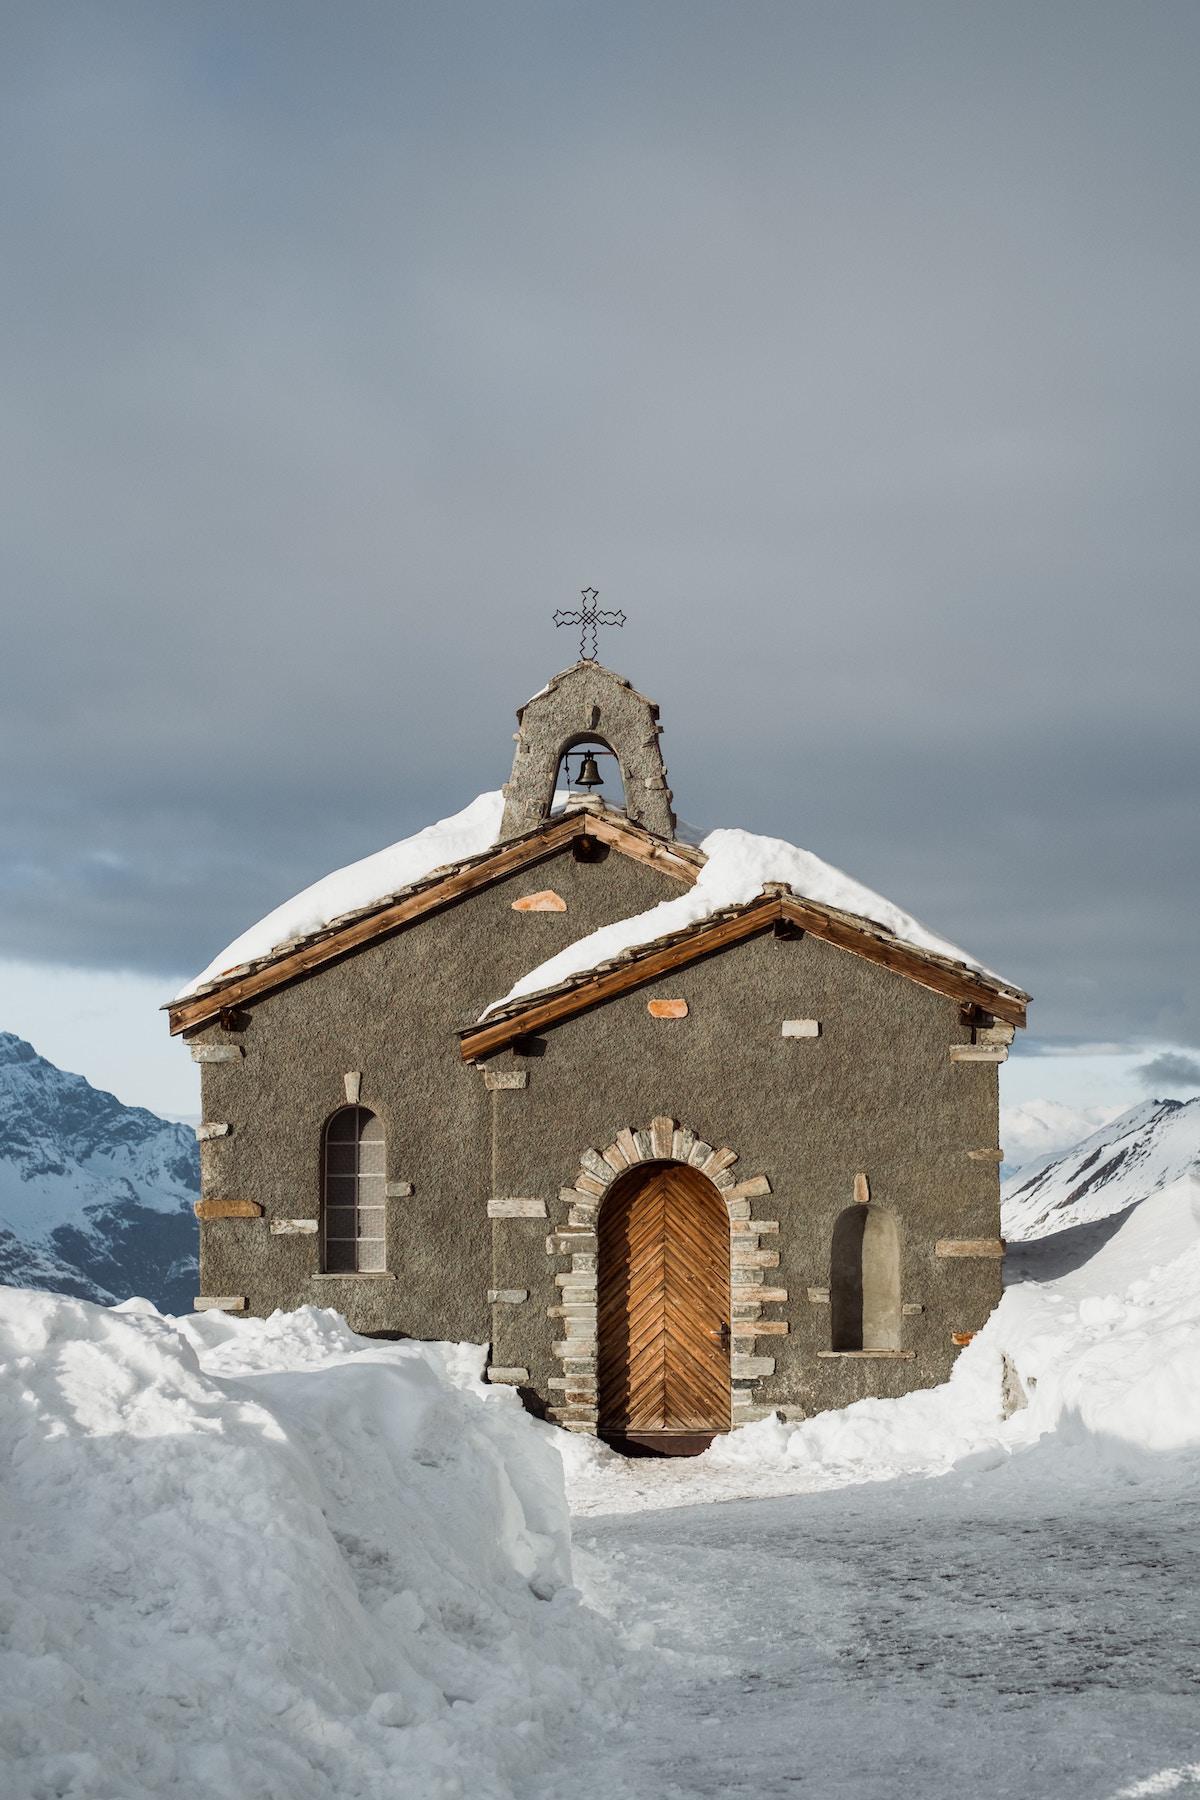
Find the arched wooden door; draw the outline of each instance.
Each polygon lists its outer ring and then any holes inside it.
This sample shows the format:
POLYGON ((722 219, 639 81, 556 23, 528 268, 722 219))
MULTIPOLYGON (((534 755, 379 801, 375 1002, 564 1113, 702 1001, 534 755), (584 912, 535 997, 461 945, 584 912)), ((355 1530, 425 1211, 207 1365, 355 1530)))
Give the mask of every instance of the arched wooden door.
POLYGON ((701 1449, 711 1436, 730 1428, 730 1234, 726 1209, 716 1188, 695 1170, 680 1164, 656 1163, 633 1169, 610 1189, 600 1213, 598 1241, 598 1419, 600 1435, 670 1452, 701 1449))

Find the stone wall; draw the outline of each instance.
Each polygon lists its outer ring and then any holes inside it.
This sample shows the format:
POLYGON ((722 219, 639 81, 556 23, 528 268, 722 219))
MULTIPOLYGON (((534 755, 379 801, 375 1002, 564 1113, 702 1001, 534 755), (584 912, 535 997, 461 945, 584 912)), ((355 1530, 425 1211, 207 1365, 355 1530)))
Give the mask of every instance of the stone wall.
MULTIPOLYGON (((585 1305, 595 1266, 588 1202, 601 1201, 611 1149, 630 1128, 654 1156, 680 1131, 689 1161, 696 1142, 730 1158, 709 1166, 726 1194, 743 1200, 746 1215, 732 1226, 740 1286, 758 1286, 772 1298, 733 1324, 769 1321, 771 1329, 738 1346, 742 1406, 812 1412, 871 1394, 893 1395, 946 1379, 960 1341, 983 1324, 1000 1293, 996 1061, 954 1060, 949 1052, 973 1041, 956 1003, 808 935, 795 940, 765 935, 547 1030, 534 1057, 507 1053, 487 1066, 525 1076, 524 1085, 494 1090, 496 1160, 492 1226, 493 1361, 551 1409, 563 1397, 563 1287, 585 1305), (893 1212, 901 1241, 903 1342, 885 1357, 831 1355, 828 1291, 832 1233, 839 1214, 857 1199, 893 1212), (665 1015, 651 1001, 686 1000, 665 1015), (521 1209, 496 1208, 495 1200, 520 1198, 521 1209)), ((588 1376, 577 1339, 570 1375, 588 1376)))
POLYGON ((461 1064, 456 1033, 530 966, 594 927, 681 891, 671 879, 610 849, 597 863, 564 852, 246 1008, 240 1030, 212 1024, 190 1040, 203 1074, 201 1289, 211 1302, 260 1314, 305 1303, 336 1306, 359 1331, 492 1342, 493 1379, 518 1383, 531 1404, 586 1430, 595 1359, 585 1326, 596 1279, 595 1227, 607 1185, 623 1162, 674 1156, 705 1168, 730 1206, 736 1406, 740 1418, 770 1407, 803 1413, 943 1381, 961 1342, 982 1325, 1000 1293, 996 1060, 1003 1048, 976 1042, 956 1003, 813 937, 763 935, 564 1022, 477 1068, 461 1064), (387 1271, 382 1275, 330 1276, 319 1273, 320 1152, 325 1121, 349 1100, 372 1108, 387 1129, 387 1271), (889 1356, 832 1356, 829 1253, 838 1214, 864 1200, 893 1214, 901 1243, 902 1340, 889 1356), (513 907, 533 893, 558 895, 565 910, 513 907))
POLYGON ((597 861, 577 862, 569 849, 243 1009, 244 1029, 229 1031, 214 1022, 188 1040, 203 1072, 201 1292, 258 1315, 307 1303, 338 1307, 358 1331, 486 1341, 490 1331, 492 1150, 492 1117, 494 1072, 462 1064, 456 1034, 529 968, 609 919, 640 911, 683 890, 678 882, 603 846, 588 845, 597 861), (377 1112, 387 1130, 387 1274, 342 1276, 320 1274, 318 1222, 323 1125, 349 1099, 377 1112), (564 910, 514 910, 514 901, 551 890, 564 910))

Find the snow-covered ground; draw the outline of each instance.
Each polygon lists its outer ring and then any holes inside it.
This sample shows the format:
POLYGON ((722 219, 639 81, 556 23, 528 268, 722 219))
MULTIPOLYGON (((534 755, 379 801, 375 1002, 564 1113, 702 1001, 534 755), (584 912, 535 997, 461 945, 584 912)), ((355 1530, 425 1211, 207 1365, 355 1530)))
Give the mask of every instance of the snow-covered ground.
POLYGON ((934 1479, 913 1476, 777 1498, 611 1514, 579 1523, 575 1556, 591 1603, 636 1619, 642 1642, 643 1679, 626 1715, 602 1728, 582 1718, 550 1771, 529 1787, 529 1800, 780 1800, 795 1795, 834 1800, 1134 1800, 1200 1784, 1200 1696, 1197 1691, 1198 1606, 1193 1579, 1200 1523, 1193 1476, 1152 1459, 1121 1479, 1080 1447, 1065 1456, 1051 1446, 999 1461, 968 1461, 934 1479))
POLYGON ((695 1462, 626 1462, 576 1439, 569 1450, 577 1575, 594 1605, 633 1627, 644 1674, 620 1722, 581 1717, 554 1766, 528 1790, 538 1800, 692 1800, 705 1796, 958 1800, 1131 1800, 1200 1787, 1200 1603, 1194 1575, 1200 1544, 1200 1183, 1186 1177, 1124 1214, 1043 1238, 1017 1252, 1003 1305, 963 1355, 947 1387, 892 1402, 867 1402, 793 1426, 765 1420, 731 1435, 695 1462), (1007 1357, 1013 1414, 1003 1419, 999 1400, 1007 1357))
POLYGON ((0 1448, 6 1548, 0 1579, 0 1791, 14 1800, 143 1800, 144 1796, 310 1800, 477 1795, 498 1800, 765 1800, 805 1793, 817 1800, 1136 1800, 1200 1787, 1200 1180, 1183 1173, 1133 1206, 1110 1184, 1111 1212, 1013 1246, 1006 1297, 943 1388, 790 1424, 761 1420, 691 1461, 629 1461, 525 1417, 511 1392, 480 1385, 478 1351, 358 1340, 333 1314, 308 1311, 264 1321, 181 1319, 0 1288, 0 1448))
POLYGON ((619 1686, 615 1635, 573 1592, 561 1469, 547 1427, 531 1428, 512 1392, 481 1384, 479 1352, 358 1340, 333 1313, 305 1311, 256 1323, 207 1314, 174 1322, 132 1303, 116 1311, 63 1297, 0 1287, 0 1458, 4 1553, 0 1565, 0 1791, 6 1800, 357 1800, 385 1796, 512 1798, 565 1715, 611 1704, 619 1686))

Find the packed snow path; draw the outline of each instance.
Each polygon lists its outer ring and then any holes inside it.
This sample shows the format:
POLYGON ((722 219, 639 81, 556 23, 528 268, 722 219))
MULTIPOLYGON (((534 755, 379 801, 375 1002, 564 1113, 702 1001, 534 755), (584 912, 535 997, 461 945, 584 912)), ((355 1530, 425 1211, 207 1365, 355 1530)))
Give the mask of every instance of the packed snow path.
POLYGON ((1087 1454, 1067 1481, 1062 1460, 1035 1447, 1004 1467, 780 1498, 610 1514, 577 1522, 577 1562, 592 1601, 651 1642, 628 1712, 605 1731, 592 1720, 561 1745, 532 1794, 539 1800, 654 1800, 808 1795, 836 1800, 1105 1800, 1200 1788, 1200 1600, 1196 1580, 1200 1503, 1184 1469, 1170 1457, 1139 1481, 1095 1483, 1087 1454))

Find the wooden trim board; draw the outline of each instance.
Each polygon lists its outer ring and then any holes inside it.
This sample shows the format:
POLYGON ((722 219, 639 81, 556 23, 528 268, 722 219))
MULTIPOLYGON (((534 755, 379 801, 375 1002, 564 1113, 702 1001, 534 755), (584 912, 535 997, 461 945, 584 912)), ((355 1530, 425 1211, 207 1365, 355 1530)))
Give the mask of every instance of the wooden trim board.
POLYGON ((263 1217, 263 1205, 247 1199, 229 1199, 207 1198, 194 1203, 193 1212, 200 1221, 225 1218, 257 1219, 263 1217))
POLYGON ((808 901, 771 895, 751 902, 733 916, 695 931, 662 948, 648 947, 625 962, 600 970, 566 988, 528 1001, 504 1018, 472 1027, 460 1035, 462 1059, 473 1062, 545 1027, 769 929, 782 920, 797 924, 820 939, 885 967, 953 1000, 976 1002, 996 1016, 1018 1025, 1025 1024, 1027 998, 1013 990, 996 990, 969 970, 876 935, 867 924, 859 926, 808 901))
POLYGON ((627 964, 594 975, 584 982, 539 1001, 535 998, 518 1013, 494 1024, 473 1028, 462 1039, 461 1053, 464 1060, 472 1061, 558 1020, 655 979, 659 974, 748 938, 770 928, 778 901, 754 904, 739 915, 666 949, 652 950, 627 964))

